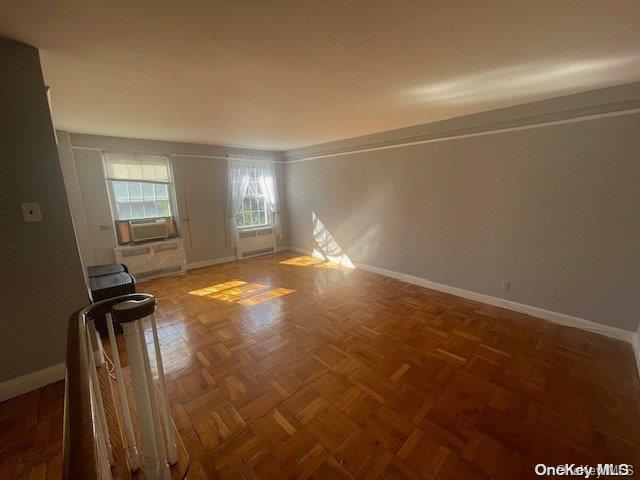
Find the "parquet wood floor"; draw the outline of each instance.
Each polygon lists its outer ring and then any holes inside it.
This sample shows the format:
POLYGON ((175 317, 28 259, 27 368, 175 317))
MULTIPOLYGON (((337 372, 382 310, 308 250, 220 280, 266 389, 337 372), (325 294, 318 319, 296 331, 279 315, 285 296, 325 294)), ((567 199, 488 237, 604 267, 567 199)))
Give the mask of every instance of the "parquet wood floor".
MULTIPOLYGON (((184 276, 159 279, 141 285, 138 290, 155 294, 159 302, 157 317, 174 419, 193 461, 189 478, 254 479, 304 478, 327 479, 511 479, 536 478, 533 468, 537 463, 563 464, 631 463, 640 471, 640 388, 633 352, 625 343, 364 272, 345 268, 285 252, 273 256, 193 270, 184 276)), ((62 387, 55 384, 0 405, 0 478, 58 478, 62 387)))

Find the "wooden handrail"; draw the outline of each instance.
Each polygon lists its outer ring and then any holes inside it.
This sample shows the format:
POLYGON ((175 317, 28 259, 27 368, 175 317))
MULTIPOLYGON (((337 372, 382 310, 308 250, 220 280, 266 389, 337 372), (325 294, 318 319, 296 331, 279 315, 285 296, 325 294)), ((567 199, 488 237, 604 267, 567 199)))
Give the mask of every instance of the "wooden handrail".
POLYGON ((155 306, 155 299, 152 295, 138 293, 120 296, 97 302, 73 313, 69 318, 68 327, 67 355, 65 387, 66 391, 65 400, 63 444, 63 480, 96 480, 100 478, 96 439, 94 435, 94 427, 90 391, 90 373, 87 358, 87 352, 86 337, 80 333, 85 331, 87 319, 99 317, 109 312, 114 305, 127 301, 136 301, 148 306, 150 298, 155 306))
POLYGON ((67 371, 65 383, 66 394, 65 402, 63 442, 63 479, 72 480, 92 480, 99 479, 96 441, 94 437, 90 392, 88 364, 85 360, 86 354, 86 348, 83 338, 80 334, 85 323, 85 317, 80 313, 84 310, 79 310, 70 316, 69 320, 67 350, 67 371))

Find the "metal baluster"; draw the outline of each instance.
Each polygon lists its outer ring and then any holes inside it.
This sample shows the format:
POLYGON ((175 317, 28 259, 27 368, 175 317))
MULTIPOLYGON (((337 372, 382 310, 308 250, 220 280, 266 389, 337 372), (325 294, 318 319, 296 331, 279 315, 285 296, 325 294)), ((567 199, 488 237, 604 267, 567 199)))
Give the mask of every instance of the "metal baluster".
POLYGON ((127 438, 127 443, 129 458, 129 466, 132 471, 136 470, 140 468, 140 461, 132 422, 121 365, 111 313, 106 313, 107 326, 109 335, 116 379, 120 409, 122 413, 124 426, 127 438))

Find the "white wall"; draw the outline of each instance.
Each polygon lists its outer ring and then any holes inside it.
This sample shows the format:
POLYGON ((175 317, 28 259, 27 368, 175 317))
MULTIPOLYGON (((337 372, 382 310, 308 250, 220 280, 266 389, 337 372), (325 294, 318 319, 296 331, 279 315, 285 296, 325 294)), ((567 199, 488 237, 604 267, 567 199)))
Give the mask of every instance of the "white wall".
MULTIPOLYGON (((431 281, 558 312, 635 332, 640 316, 640 114, 635 114, 494 134, 335 156, 285 164, 290 245, 310 250, 327 248, 314 232, 314 215, 351 261, 424 278, 431 281), (504 280, 511 281, 511 290, 502 290, 504 280)), ((308 149, 306 155, 327 153, 328 145, 308 149)), ((362 149, 362 142, 353 138, 352 145, 362 149)))
MULTIPOLYGON (((179 219, 186 219, 183 180, 187 180, 194 245, 192 250, 189 245, 186 222, 178 221, 184 239, 187 263, 191 264, 233 256, 235 250, 226 246, 224 225, 226 213, 227 163, 225 159, 204 157, 237 154, 282 159, 279 152, 212 146, 75 134, 70 134, 71 149, 85 219, 78 214, 77 222, 86 222, 86 247, 91 253, 90 265, 114 262, 113 249, 117 244, 104 175, 100 150, 150 151, 167 154, 175 153, 180 155, 171 156, 179 219)), ((284 186, 284 170, 281 164, 276 164, 280 199, 284 211, 286 196, 284 186)), ((284 215, 283 236, 279 241, 279 245, 286 245, 286 215, 284 215)), ((64 137, 67 132, 58 132, 60 137, 64 137)))
MULTIPOLYGON (((26 45, 0 38, 0 157, 2 169, 0 176, 0 228, 3 232, 0 236, 0 383, 65 362, 68 318, 74 311, 88 303, 88 295, 85 287, 54 136, 52 124, 37 49, 26 45), (43 218, 42 222, 24 223, 20 207, 20 202, 39 202, 43 218)), ((55 369, 56 375, 63 373, 62 369, 55 369)))

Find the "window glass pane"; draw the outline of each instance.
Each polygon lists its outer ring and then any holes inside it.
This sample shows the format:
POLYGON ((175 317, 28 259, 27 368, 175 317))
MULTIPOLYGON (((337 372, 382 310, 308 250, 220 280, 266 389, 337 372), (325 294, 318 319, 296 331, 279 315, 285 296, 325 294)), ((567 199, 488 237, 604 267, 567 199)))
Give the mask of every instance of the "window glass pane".
POLYGON ((144 164, 146 165, 142 165, 142 177, 143 179, 152 180, 156 180, 155 166, 152 164, 144 164))
POLYGON ((108 172, 109 175, 111 175, 116 178, 126 179, 129 178, 128 169, 127 165, 122 163, 117 163, 112 165, 112 172, 108 172))
POLYGON ((136 219, 140 219, 145 218, 144 212, 144 208, 142 203, 132 203, 131 206, 131 218, 136 219))
POLYGON ((156 198, 161 199, 168 199, 168 190, 167 185, 157 184, 154 185, 155 190, 155 194, 156 198))
POLYGON ((144 178, 143 175, 142 170, 142 166, 138 164, 129 164, 128 167, 129 178, 136 179, 140 179, 144 178))
POLYGON ((127 220, 131 218, 131 208, 129 204, 117 204, 116 213, 118 219, 121 220, 127 220))
POLYGON ((154 184, 150 183, 142 183, 142 195, 145 200, 154 200, 155 198, 155 191, 154 184))
POLYGON ((153 202, 145 202, 143 203, 144 211, 144 215, 146 218, 150 218, 159 217, 158 213, 157 208, 155 201, 151 201, 153 202))
POLYGON ((128 199, 127 187, 125 182, 121 181, 114 181, 113 183, 112 181, 114 196, 117 201, 126 200, 128 199))
POLYGON ((170 211, 169 204, 168 200, 161 200, 157 202, 158 214, 160 216, 170 216, 170 211))
POLYGON ((129 198, 132 199, 142 199, 142 191, 141 184, 138 182, 127 182, 128 189, 129 193, 129 198))
POLYGON ((156 180, 161 181, 169 181, 169 174, 167 166, 163 165, 156 165, 155 168, 155 176, 156 180))

